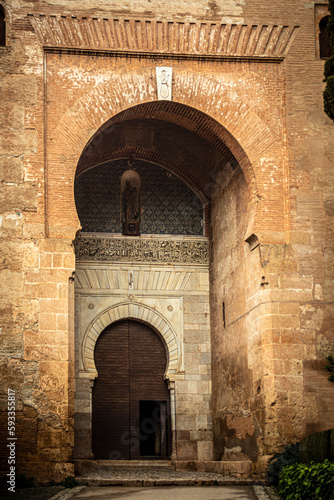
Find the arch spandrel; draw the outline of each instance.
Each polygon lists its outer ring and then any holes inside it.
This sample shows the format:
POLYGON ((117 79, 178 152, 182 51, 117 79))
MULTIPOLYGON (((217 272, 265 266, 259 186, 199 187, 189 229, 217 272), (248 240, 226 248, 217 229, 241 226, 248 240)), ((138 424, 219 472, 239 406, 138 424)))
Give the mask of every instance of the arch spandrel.
MULTIPOLYGON (((124 75, 116 75, 111 79, 96 86, 93 91, 76 102, 58 123, 48 147, 48 176, 49 180, 48 215, 49 236, 74 238, 75 234, 80 227, 76 211, 72 186, 74 181, 76 167, 83 151, 94 135, 109 121, 120 113, 124 113, 124 120, 127 115, 132 116, 132 110, 141 105, 154 105, 162 101, 156 101, 156 91, 152 84, 152 69, 145 69, 139 74, 135 72, 124 75), (62 158, 64 174, 61 189, 56 187, 59 182, 59 151, 62 151, 62 158), (66 199, 66 209, 61 207, 56 198, 66 199)), ((266 181, 262 171, 263 157, 270 156, 272 148, 274 157, 280 149, 277 145, 275 137, 265 122, 240 98, 231 97, 224 86, 199 74, 191 74, 180 71, 175 74, 175 83, 173 89, 173 101, 169 102, 171 107, 161 112, 157 111, 155 116, 160 120, 178 123, 182 114, 182 124, 201 136, 210 135, 210 127, 204 130, 194 125, 193 114, 204 113, 215 125, 214 136, 230 150, 242 169, 250 190, 250 225, 248 233, 257 232, 257 212, 265 204, 267 195, 263 195, 261 187, 266 181), (175 112, 176 107, 180 109, 179 117, 175 112), (258 204, 259 199, 264 200, 260 207, 258 204)), ((262 229, 265 215, 268 210, 264 209, 260 217, 262 229)), ((282 214, 281 231, 284 231, 285 220, 282 214)), ((283 211, 276 208, 278 215, 283 211)), ((273 162, 280 161, 276 157, 273 162)))
POLYGON ((179 344, 175 330, 164 316, 149 306, 141 304, 135 304, 131 302, 124 302, 112 306, 101 313, 91 322, 86 331, 82 342, 81 351, 81 356, 83 368, 80 372, 80 376, 85 378, 88 377, 93 380, 98 375, 94 359, 94 349, 99 336, 106 327, 115 322, 124 319, 132 319, 144 322, 156 330, 163 341, 166 349, 167 359, 167 364, 164 376, 167 379, 172 379, 174 374, 180 371, 182 360, 181 348, 179 344))
MULTIPOLYGON (((225 142, 241 165, 248 157, 251 165, 275 140, 274 136, 264 121, 243 101, 242 97, 231 96, 224 86, 204 76, 179 71, 174 75, 173 98, 171 105, 189 106, 193 112, 201 112, 222 125, 221 140, 225 142)), ((72 176, 82 152, 93 136, 113 117, 124 111, 124 119, 127 119, 126 111, 130 111, 138 105, 160 101, 156 101, 156 91, 151 82, 152 78, 151 69, 146 69, 139 74, 135 72, 120 76, 116 75, 110 81, 98 84, 91 93, 82 97, 68 111, 58 123, 53 134, 57 139, 67 143, 68 148, 77 159, 76 164, 72 168, 72 176)), ((156 113, 156 118, 178 124, 180 119, 174 112, 163 111, 156 113)), ((184 112, 182 118, 184 123, 192 123, 191 114, 184 112)), ((249 183, 249 175, 244 172, 249 183)))

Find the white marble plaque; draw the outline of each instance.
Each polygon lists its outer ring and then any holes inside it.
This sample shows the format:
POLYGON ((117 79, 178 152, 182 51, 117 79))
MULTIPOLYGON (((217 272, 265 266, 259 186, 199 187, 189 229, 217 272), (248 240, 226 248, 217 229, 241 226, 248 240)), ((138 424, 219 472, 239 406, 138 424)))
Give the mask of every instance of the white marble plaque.
POLYGON ((157 88, 158 100, 172 100, 172 67, 156 67, 157 83, 157 88))

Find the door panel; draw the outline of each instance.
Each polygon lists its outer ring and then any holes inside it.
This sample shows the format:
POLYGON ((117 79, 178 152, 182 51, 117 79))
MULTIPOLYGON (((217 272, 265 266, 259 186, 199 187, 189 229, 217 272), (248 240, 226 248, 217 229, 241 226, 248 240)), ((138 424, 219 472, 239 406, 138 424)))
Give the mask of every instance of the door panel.
POLYGON ((93 452, 96 459, 138 459, 142 457, 149 457, 166 456, 170 451, 170 443, 169 394, 167 383, 162 379, 166 367, 167 359, 165 348, 159 336, 147 325, 131 320, 124 320, 108 326, 101 334, 96 344, 94 356, 98 374, 93 391, 93 409, 92 416, 93 438, 93 452), (144 429, 140 429, 144 421, 144 429))
POLYGON ((129 375, 129 331, 127 322, 120 322, 107 327, 98 338, 95 349, 95 362, 98 373, 94 386, 93 393, 92 429, 93 451, 95 457, 101 459, 129 459, 129 386, 130 382, 129 375))
MULTIPOLYGON (((165 348, 159 336, 150 328, 146 325, 131 320, 130 325, 130 420, 131 429, 137 429, 137 439, 152 439, 149 435, 142 432, 139 435, 140 427, 140 401, 157 401, 162 400, 166 401, 170 398, 167 384, 163 379, 167 361, 165 348)), ((146 424, 147 430, 152 427, 152 436, 155 432, 154 430, 160 417, 159 414, 152 409, 152 414, 147 420, 146 424)), ((140 453, 140 441, 137 448, 131 451, 130 455, 131 459, 139 459, 142 455, 140 453)))

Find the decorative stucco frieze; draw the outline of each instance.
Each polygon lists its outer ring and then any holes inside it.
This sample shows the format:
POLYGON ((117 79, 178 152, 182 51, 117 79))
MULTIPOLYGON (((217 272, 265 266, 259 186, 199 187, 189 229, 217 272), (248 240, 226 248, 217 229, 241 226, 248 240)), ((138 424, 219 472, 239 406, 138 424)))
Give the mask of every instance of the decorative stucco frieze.
POLYGON ((202 239, 179 239, 181 240, 169 239, 126 238, 103 237, 79 237, 75 243, 75 248, 77 261, 98 261, 121 262, 177 263, 184 264, 203 264, 207 265, 209 262, 209 244, 208 240, 202 239))
POLYGON ((178 55, 233 57, 279 58, 286 56, 298 30, 298 26, 279 25, 233 24, 201 20, 192 22, 182 21, 170 21, 165 19, 129 18, 108 18, 55 15, 45 14, 41 15, 31 14, 29 18, 34 29, 44 47, 61 48, 73 48, 93 50, 106 50, 114 52, 151 53, 178 55))

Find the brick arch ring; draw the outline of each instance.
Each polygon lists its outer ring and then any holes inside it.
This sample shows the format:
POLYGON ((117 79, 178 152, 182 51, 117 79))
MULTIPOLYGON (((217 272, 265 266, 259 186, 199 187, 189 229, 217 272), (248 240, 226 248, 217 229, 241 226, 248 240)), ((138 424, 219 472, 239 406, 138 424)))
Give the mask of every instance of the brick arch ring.
POLYGON ((105 328, 116 321, 124 319, 134 319, 145 323, 156 331, 161 338, 165 346, 167 357, 167 363, 164 378, 169 379, 171 375, 180 370, 182 353, 180 345, 178 341, 176 333, 169 321, 161 314, 152 308, 146 305, 133 302, 121 302, 101 312, 89 325, 85 333, 82 346, 82 359, 85 372, 89 374, 91 379, 95 379, 98 374, 95 364, 94 357, 94 349, 99 336, 105 328))
MULTIPOLYGON (((176 99, 166 104, 168 108, 159 115, 159 119, 165 119, 179 123, 181 119, 169 107, 182 107, 181 113, 182 118, 188 129, 194 131, 204 138, 211 134, 200 124, 193 121, 192 116, 194 112, 199 112, 206 116, 214 129, 211 133, 229 149, 238 161, 250 186, 257 192, 256 181, 253 166, 275 140, 272 132, 261 117, 245 102, 241 99, 231 99, 229 93, 223 85, 201 75, 190 74, 184 71, 179 71, 175 74, 174 93, 176 99)), ((58 122, 53 134, 53 143, 59 145, 68 150, 63 154, 71 156, 76 159, 71 166, 71 176, 74 180, 76 167, 82 152, 99 130, 114 117, 123 112, 123 119, 132 119, 132 111, 139 105, 157 103, 155 89, 152 83, 152 69, 148 68, 137 74, 137 72, 113 76, 110 81, 101 83, 78 100, 63 116, 58 122)))
MULTIPOLYGON (((280 161, 285 169, 283 158, 274 156, 282 149, 277 147, 276 136, 266 123, 240 95, 238 99, 232 98, 228 90, 221 82, 217 82, 201 75, 181 71, 175 73, 173 92, 175 101, 170 101, 163 113, 159 115, 159 119, 179 123, 179 117, 170 107, 177 106, 182 114, 185 127, 204 138, 208 136, 214 141, 222 142, 232 153, 243 171, 248 187, 250 196, 249 209, 249 220, 245 240, 252 234, 263 233, 268 230, 272 231, 272 213, 277 214, 275 230, 284 233, 287 227, 287 222, 284 216, 284 205, 287 195, 279 197, 268 194, 266 178, 263 174, 262 159, 266 157, 268 166, 280 161), (199 112, 210 118, 210 126, 208 130, 191 117, 195 112, 199 112), (265 204, 259 204, 259 200, 265 200, 265 204), (276 199, 280 200, 278 207, 276 199)), ((154 106, 158 103, 155 88, 153 84, 152 68, 147 68, 142 71, 111 75, 110 80, 102 82, 77 100, 58 121, 48 144, 48 181, 49 185, 47 231, 49 236, 74 238, 80 226, 75 204, 73 185, 77 166, 82 153, 96 133, 111 119, 124 112, 123 119, 131 116, 132 110, 139 105, 152 105, 152 116, 154 116, 154 106), (62 204, 59 203, 58 189, 61 181, 62 204), (61 151, 62 174, 59 173, 59 151, 61 151)), ((282 176, 275 189, 284 188, 282 176)))

